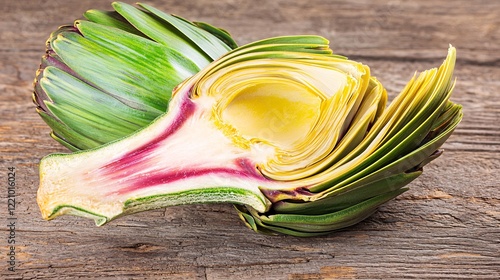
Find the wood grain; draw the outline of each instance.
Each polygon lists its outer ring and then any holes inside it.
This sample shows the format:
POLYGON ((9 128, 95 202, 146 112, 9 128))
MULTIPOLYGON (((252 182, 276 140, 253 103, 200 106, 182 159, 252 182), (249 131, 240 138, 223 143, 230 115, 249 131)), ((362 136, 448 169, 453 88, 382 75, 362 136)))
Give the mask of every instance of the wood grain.
POLYGON ((368 65, 393 96, 405 85, 415 71, 438 66, 444 58, 449 43, 458 48, 456 75, 458 82, 452 99, 464 106, 464 120, 444 146, 446 153, 427 167, 423 175, 410 185, 411 190, 383 206, 371 218, 349 229, 324 237, 304 239, 284 236, 272 237, 255 234, 244 227, 230 205, 199 205, 174 207, 141 213, 117 220, 103 227, 95 227, 92 221, 74 217, 64 217, 48 222, 42 220, 35 201, 38 180, 37 166, 41 157, 50 153, 67 151, 48 137, 49 129, 38 116, 31 101, 32 83, 48 34, 62 24, 70 23, 89 8, 110 9, 107 1, 42 1, 28 0, 24 1, 4 1, 0 7, 0 181, 2 185, 0 209, 2 226, 7 221, 6 168, 15 166, 17 183, 16 272, 8 271, 6 265, 8 227, 1 226, 0 279, 403 279, 500 279, 500 93, 500 1, 355 1, 300 0, 256 1, 225 0, 221 1, 168 0, 147 2, 160 9, 199 21, 206 21, 229 30, 240 44, 272 36, 295 34, 318 34, 329 38, 336 51, 368 65))

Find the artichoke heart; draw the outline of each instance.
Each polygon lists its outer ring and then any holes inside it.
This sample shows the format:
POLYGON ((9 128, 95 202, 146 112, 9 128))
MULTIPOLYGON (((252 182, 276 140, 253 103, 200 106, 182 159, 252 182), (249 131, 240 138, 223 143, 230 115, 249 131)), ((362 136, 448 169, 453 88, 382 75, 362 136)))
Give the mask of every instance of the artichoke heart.
POLYGON ((379 206, 405 191, 403 187, 421 174, 423 166, 441 154, 439 148, 461 120, 461 107, 449 101, 454 84, 452 77, 455 61, 455 49, 450 46, 446 60, 439 68, 428 70, 414 76, 398 96, 387 106, 387 92, 378 80, 371 76, 367 66, 332 53, 327 40, 317 36, 288 36, 267 39, 242 46, 226 54, 177 86, 172 93, 168 111, 143 129, 125 138, 91 150, 70 154, 49 155, 41 161, 38 202, 45 220, 67 214, 91 217, 100 225, 123 215, 145 210, 181 204, 225 202, 235 204, 238 213, 248 227, 260 233, 279 233, 301 236, 321 235, 355 224, 371 215, 379 206))

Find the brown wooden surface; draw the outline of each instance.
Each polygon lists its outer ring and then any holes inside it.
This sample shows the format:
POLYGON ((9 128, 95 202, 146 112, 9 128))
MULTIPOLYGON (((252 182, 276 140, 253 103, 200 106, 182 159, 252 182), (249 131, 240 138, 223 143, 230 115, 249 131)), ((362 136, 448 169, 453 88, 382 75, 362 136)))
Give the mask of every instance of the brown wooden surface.
POLYGON ((42 220, 35 199, 38 181, 37 166, 41 157, 50 153, 67 151, 48 136, 49 130, 35 112, 31 99, 32 83, 47 37, 57 26, 71 22, 89 8, 109 9, 108 1, 64 1, 4 0, 0 6, 0 157, 1 200, 0 279, 351 279, 500 279, 500 267, 500 1, 357 1, 265 1, 211 0, 148 1, 164 11, 178 14, 193 20, 206 21, 229 30, 240 44, 271 36, 294 34, 320 34, 330 39, 333 48, 339 53, 367 64, 392 94, 398 92, 415 71, 439 65, 444 59, 449 42, 458 48, 456 74, 458 81, 452 100, 463 104, 465 117, 455 133, 444 146, 446 154, 426 167, 424 174, 410 185, 411 190, 385 205, 371 218, 347 230, 324 237, 304 239, 284 236, 272 237, 256 234, 244 227, 230 205, 202 205, 175 207, 147 212, 119 219, 103 227, 95 227, 91 220, 73 217, 64 217, 48 222, 42 220), (15 166, 17 183, 16 272, 7 271, 7 168, 15 166))

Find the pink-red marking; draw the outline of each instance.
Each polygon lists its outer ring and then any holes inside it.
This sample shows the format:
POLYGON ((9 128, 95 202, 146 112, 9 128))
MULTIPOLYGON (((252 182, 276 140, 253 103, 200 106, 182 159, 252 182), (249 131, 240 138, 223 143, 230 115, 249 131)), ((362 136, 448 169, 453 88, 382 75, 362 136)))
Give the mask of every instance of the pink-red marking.
POLYGON ((128 153, 108 164, 107 164, 100 168, 100 171, 103 171, 105 175, 119 175, 119 172, 124 172, 129 169, 146 160, 148 155, 150 155, 159 145, 160 147, 162 141, 166 139, 180 129, 184 123, 193 113, 196 105, 187 97, 184 101, 181 105, 181 110, 177 117, 169 127, 162 133, 147 143, 128 153))
POLYGON ((236 162, 239 168, 211 168, 189 169, 182 169, 174 171, 153 173, 146 177, 141 177, 135 178, 126 183, 129 185, 112 193, 122 194, 149 187, 166 184, 185 179, 211 174, 234 176, 245 178, 251 177, 259 180, 266 181, 267 179, 260 174, 255 168, 250 168, 248 160, 244 159, 237 159, 236 162))

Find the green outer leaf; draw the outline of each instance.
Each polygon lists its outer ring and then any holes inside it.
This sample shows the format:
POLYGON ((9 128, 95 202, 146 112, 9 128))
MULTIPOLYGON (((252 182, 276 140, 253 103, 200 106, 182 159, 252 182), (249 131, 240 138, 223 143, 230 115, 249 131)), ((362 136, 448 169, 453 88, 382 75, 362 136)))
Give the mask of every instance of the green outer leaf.
MULTIPOLYGON (((51 101, 46 102, 65 111, 56 116, 63 116, 66 114, 73 114, 80 110, 86 111, 90 114, 95 116, 96 119, 91 121, 104 121, 101 125, 105 125, 105 123, 120 130, 130 130, 130 133, 150 123, 149 118, 154 119, 155 115, 149 115, 141 111, 130 108, 111 96, 104 93, 58 68, 52 67, 47 67, 44 71, 44 76, 40 83, 41 87, 46 91, 51 101), (66 94, 59 94, 62 92, 66 94)), ((63 123, 69 120, 63 119, 63 123)))
POLYGON ((42 119, 53 129, 52 136, 54 139, 72 151, 77 151, 82 149, 86 149, 100 145, 100 143, 85 136, 80 134, 61 122, 56 120, 52 116, 41 110, 37 110, 42 119), (72 143, 78 143, 78 146, 73 145, 72 143))
POLYGON ((77 29, 73 26, 65 25, 66 26, 61 26, 56 30, 51 33, 46 43, 46 46, 47 50, 53 50, 53 42, 57 39, 60 34, 70 33, 74 33, 76 30, 77 29))
POLYGON ((100 119, 90 111, 82 110, 76 110, 72 113, 67 113, 63 106, 57 106, 50 103, 46 103, 50 111, 51 112, 56 115, 61 115, 65 114, 65 120, 67 125, 71 127, 75 127, 75 131, 85 135, 88 138, 97 142, 102 143, 110 142, 114 139, 114 135, 123 131, 123 129, 117 128, 110 126, 106 126, 105 121, 96 121, 100 119), (82 127, 78 127, 74 124, 82 125, 82 127))
POLYGON ((324 235, 343 228, 354 225, 365 219, 375 212, 377 207, 406 191, 408 189, 398 189, 398 190, 371 198, 348 208, 332 213, 319 215, 278 214, 267 216, 260 214, 251 209, 245 209, 238 207, 237 209, 248 225, 248 219, 243 213, 248 212, 252 215, 253 221, 257 225, 257 231, 268 230, 290 235, 301 237, 324 235))
POLYGON ((50 134, 51 137, 58 142, 69 149, 70 150, 74 152, 80 150, 80 149, 64 139, 64 138, 61 137, 53 131, 50 134))
POLYGON ((193 42, 198 47, 200 52, 203 52, 209 56, 213 60, 217 59, 232 49, 229 47, 215 36, 208 32, 202 29, 198 28, 193 24, 189 22, 184 19, 167 14, 151 6, 141 3, 138 5, 145 9, 174 26, 177 30, 183 34, 193 42))
POLYGON ((196 64, 198 68, 202 68, 209 64, 212 60, 205 54, 200 52, 197 46, 181 33, 172 31, 168 23, 153 15, 147 13, 127 4, 119 2, 113 2, 113 8, 137 29, 150 38, 155 41, 176 50, 182 50, 183 54, 196 64))
POLYGON ((218 38, 222 41, 228 46, 232 49, 234 49, 238 47, 236 41, 232 38, 228 32, 220 28, 218 28, 207 23, 201 22, 193 22, 196 26, 203 29, 212 34, 218 38))
POLYGON ((145 35, 139 31, 135 28, 123 18, 120 14, 115 11, 106 11, 100 10, 92 9, 84 12, 84 17, 90 21, 95 23, 111 27, 117 28, 129 33, 144 37, 145 35))
POLYGON ((317 232, 320 231, 329 231, 338 229, 341 224, 343 228, 347 224, 352 226, 354 220, 357 222, 367 217, 363 214, 369 213, 371 214, 378 206, 390 200, 404 192, 408 189, 398 189, 398 190, 371 198, 348 208, 332 213, 320 215, 309 215, 287 214, 278 214, 267 216, 262 216, 262 221, 267 224, 298 229, 302 228, 305 231, 317 232))
POLYGON ((258 46, 279 45, 286 45, 290 46, 299 45, 316 45, 316 49, 329 49, 329 41, 325 38, 321 36, 311 35, 293 35, 289 36, 284 36, 269 38, 253 42, 245 45, 238 48, 237 52, 242 52, 244 49, 246 53, 248 49, 253 49, 258 46))
POLYGON ((362 202, 363 201, 385 193, 393 192, 403 187, 421 175, 422 171, 415 171, 410 173, 402 173, 394 175, 375 181, 362 184, 351 184, 348 189, 338 195, 325 197, 314 201, 306 202, 281 201, 273 205, 273 210, 278 213, 301 214, 308 214, 313 215, 324 214, 341 210, 362 202))

